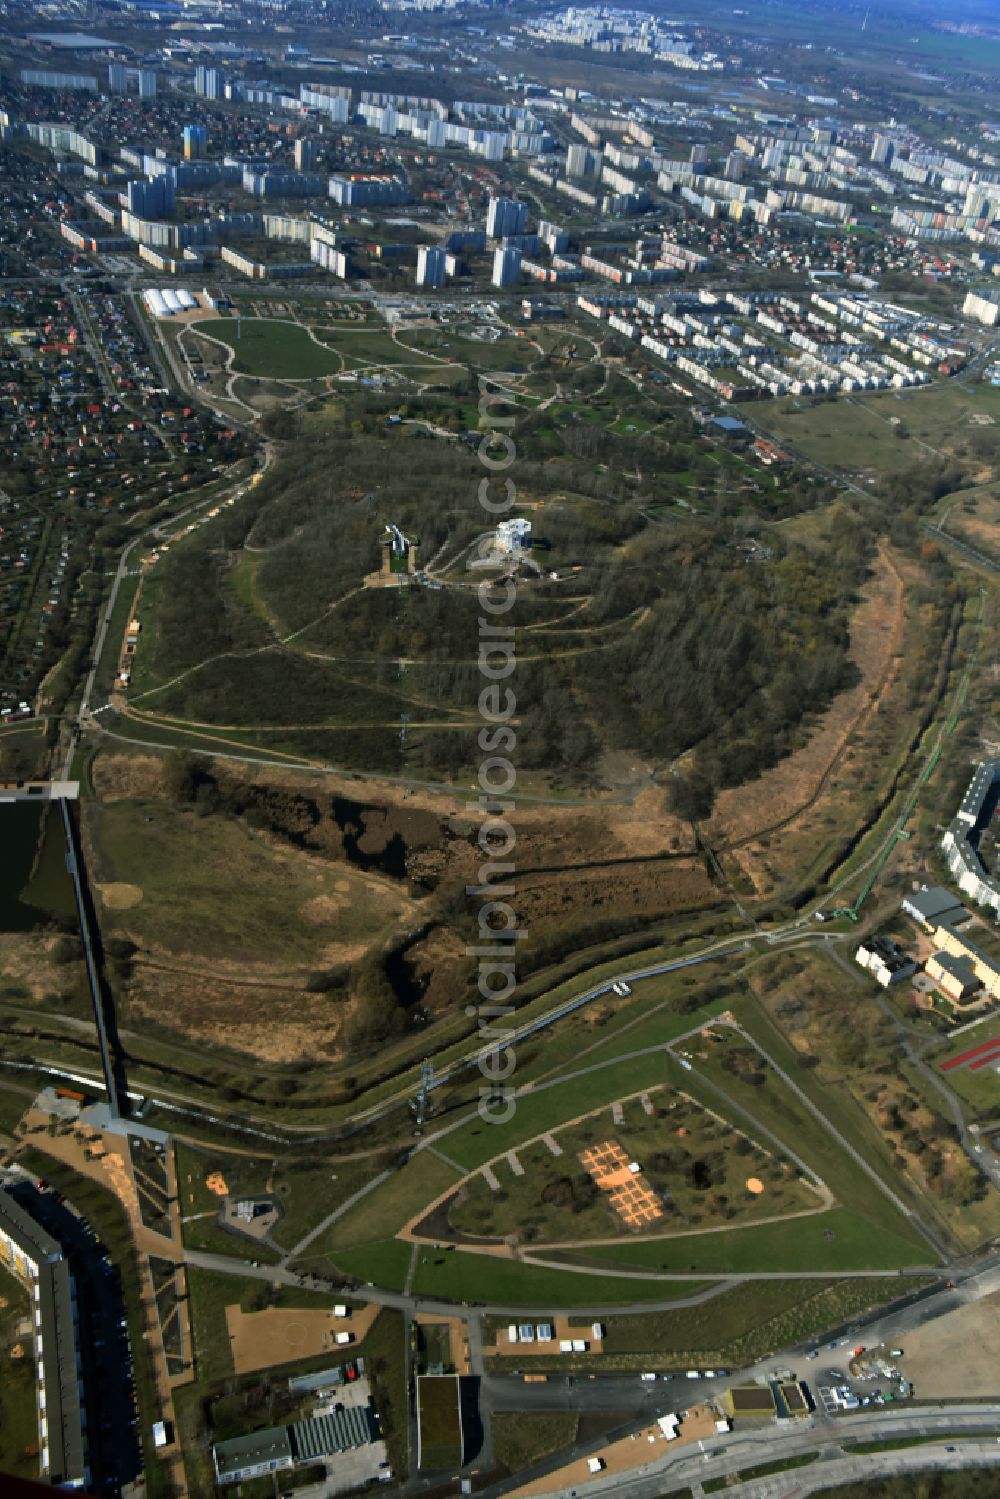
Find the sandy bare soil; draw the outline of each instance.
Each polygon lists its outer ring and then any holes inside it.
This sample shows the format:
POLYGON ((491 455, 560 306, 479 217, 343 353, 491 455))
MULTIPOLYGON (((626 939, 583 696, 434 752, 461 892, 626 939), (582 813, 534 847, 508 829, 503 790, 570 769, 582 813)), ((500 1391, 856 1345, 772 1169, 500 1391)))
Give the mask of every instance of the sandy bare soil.
POLYGON ((380 1309, 374 1305, 360 1307, 346 1318, 336 1318, 331 1310, 319 1308, 297 1309, 272 1308, 245 1314, 238 1305, 228 1305, 225 1311, 236 1373, 240 1375, 284 1363, 328 1353, 335 1353, 338 1360, 352 1357, 351 1349, 365 1337, 380 1309), (338 1346, 335 1335, 342 1332, 351 1333, 352 1343, 338 1346))
POLYGON ((1000 1391, 1000 1370, 997 1363, 997 1348, 1000 1341, 1000 1291, 946 1315, 906 1335, 900 1342, 905 1352, 900 1364, 906 1378, 913 1383, 917 1397, 922 1399, 994 1396, 1000 1391))

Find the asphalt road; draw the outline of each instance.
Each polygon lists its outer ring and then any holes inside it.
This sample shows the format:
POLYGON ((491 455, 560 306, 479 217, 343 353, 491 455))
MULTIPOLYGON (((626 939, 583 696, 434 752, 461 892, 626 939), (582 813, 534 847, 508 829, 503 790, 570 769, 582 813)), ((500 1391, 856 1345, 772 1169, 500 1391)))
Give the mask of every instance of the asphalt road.
MULTIPOLYGON (((1000 1404, 959 1411, 942 1408, 911 1411, 906 1418, 845 1418, 837 1422, 835 1431, 819 1434, 809 1421, 790 1431, 769 1427, 751 1435, 728 1434, 673 1454, 667 1447, 655 1448, 661 1455, 628 1474, 600 1479, 586 1485, 584 1493, 625 1499, 660 1499, 667 1484, 672 1488, 707 1482, 743 1470, 820 1451, 820 1459, 806 1467, 751 1481, 725 1491, 756 1499, 789 1499, 838 1482, 867 1479, 879 1473, 913 1472, 930 1467, 958 1469, 977 1461, 1000 1469, 1000 1449, 995 1432, 1000 1426, 1000 1404), (850 1456, 849 1442, 906 1438, 917 1440, 940 1432, 940 1442, 908 1450, 850 1456), (959 1443, 952 1440, 958 1433, 966 1438, 959 1443)), ((577 1499, 579 1489, 553 1490, 554 1499, 577 1499)))
POLYGON ((670 1380, 642 1381, 639 1373, 601 1375, 590 1377, 586 1374, 550 1375, 545 1384, 525 1383, 522 1375, 485 1375, 480 1387, 480 1402, 493 1413, 558 1411, 570 1409, 582 1412, 622 1411, 636 1414, 636 1419, 649 1422, 669 1408, 671 1400, 688 1400, 692 1398, 688 1383, 681 1375, 670 1380))

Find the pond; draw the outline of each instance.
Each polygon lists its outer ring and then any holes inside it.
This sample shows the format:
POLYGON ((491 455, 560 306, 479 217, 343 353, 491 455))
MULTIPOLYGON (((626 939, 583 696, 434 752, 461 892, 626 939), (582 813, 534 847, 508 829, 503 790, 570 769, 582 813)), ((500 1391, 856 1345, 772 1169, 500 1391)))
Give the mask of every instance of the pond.
POLYGON ((47 800, 44 804, 17 802, 0 805, 0 931, 28 931, 49 923, 56 916, 72 917, 75 911, 72 887, 66 868, 62 828, 57 806, 47 800))

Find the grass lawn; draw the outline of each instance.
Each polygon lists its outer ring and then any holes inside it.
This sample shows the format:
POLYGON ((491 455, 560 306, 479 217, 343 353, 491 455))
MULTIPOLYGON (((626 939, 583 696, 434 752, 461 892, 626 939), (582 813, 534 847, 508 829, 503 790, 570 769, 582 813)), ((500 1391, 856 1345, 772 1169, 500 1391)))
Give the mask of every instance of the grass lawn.
POLYGON ((225 1306, 239 1300, 241 1281, 224 1273, 188 1266, 187 1281, 196 1373, 199 1384, 225 1379, 235 1373, 225 1317, 225 1306))
MULTIPOLYGON (((778 439, 792 445, 808 458, 832 468, 871 469, 886 471, 906 465, 924 451, 897 436, 897 430, 866 409, 860 400, 823 402, 813 406, 787 397, 753 404, 754 421, 778 439)), ((902 420, 904 412, 895 412, 902 420)))
MULTIPOLYGON (((701 964, 695 971, 699 978, 683 973, 657 975, 632 984, 632 997, 625 1001, 607 1000, 608 1010, 591 1005, 559 1022, 541 1039, 527 1042, 518 1052, 517 1082, 538 1081, 557 1076, 565 1064, 586 1065, 631 1053, 644 1047, 664 1044, 730 1007, 730 995, 683 1014, 674 1009, 695 983, 723 978, 732 970, 732 960, 701 964)), ((581 982, 561 986, 546 996, 547 1004, 554 1005, 565 994, 580 992, 581 982)), ((594 981, 603 976, 598 969, 594 981)))
POLYGON ((986 385, 955 386, 939 381, 904 395, 866 394, 811 406, 788 397, 753 404, 754 421, 800 450, 805 456, 832 468, 870 469, 884 472, 923 463, 934 457, 927 447, 948 455, 978 430, 990 431, 990 423, 980 429, 975 418, 984 416, 1000 422, 1000 392, 986 385))
MULTIPOLYGON (((341 1273, 392 1290, 403 1291, 411 1259, 412 1245, 399 1240, 387 1240, 379 1242, 331 1252, 330 1261, 341 1273)), ((317 1257, 308 1251, 306 1256, 295 1264, 315 1270, 320 1267, 317 1257)))
POLYGON ((838 1207, 821 1214, 784 1223, 754 1225, 718 1233, 706 1233, 669 1239, 596 1246, 582 1251, 560 1251, 560 1259, 580 1263, 669 1272, 750 1273, 771 1270, 893 1270, 914 1263, 914 1248, 910 1241, 874 1226, 849 1208, 838 1207))
POLYGON ((220 341, 235 351, 234 368, 240 373, 274 379, 304 380, 338 373, 343 365, 337 352, 317 344, 299 324, 278 319, 245 318, 205 319, 197 324, 197 331, 220 341))
POLYGON ((431 1245, 420 1247, 412 1288, 415 1295, 437 1299, 468 1302, 492 1302, 521 1307, 545 1308, 622 1304, 690 1296, 703 1287, 701 1282, 629 1279, 607 1275, 566 1272, 489 1255, 472 1254, 454 1250, 435 1251, 431 1245))
POLYGON ((434 1199, 456 1183, 459 1172, 437 1156, 425 1151, 419 1153, 357 1203, 349 1213, 333 1224, 327 1234, 314 1244, 315 1250, 332 1252, 339 1261, 336 1251, 391 1237, 434 1199))
POLYGON ((575 1411, 557 1412, 533 1412, 499 1413, 492 1418, 492 1430, 495 1459, 511 1473, 517 1473, 548 1456, 573 1445, 577 1437, 579 1419, 575 1411))
POLYGON ((90 809, 90 826, 96 856, 92 873, 105 928, 131 937, 140 947, 164 949, 172 954, 201 953, 215 961, 266 962, 273 970, 318 964, 332 944, 366 942, 382 930, 388 931, 410 909, 407 898, 386 888, 376 895, 358 872, 272 843, 237 820, 219 816, 205 818, 159 801, 125 800, 90 809), (140 895, 134 904, 123 908, 101 888, 116 885, 132 886, 140 895))
POLYGON ((0 1268, 0 1354, 4 1370, 0 1385, 0 1466, 5 1474, 15 1478, 38 1479, 39 1473, 38 1434, 34 1370, 31 1354, 32 1336, 19 1336, 18 1328, 30 1315, 30 1303, 27 1291, 6 1269, 0 1268), (25 1355, 13 1359, 11 1349, 19 1345, 25 1355))
POLYGON ((566 1120, 575 1118, 627 1095, 667 1080, 667 1065, 663 1052, 655 1052, 645 1057, 611 1064, 596 1071, 520 1096, 510 1121, 492 1124, 476 1117, 441 1140, 441 1149, 452 1159, 469 1170, 566 1120))

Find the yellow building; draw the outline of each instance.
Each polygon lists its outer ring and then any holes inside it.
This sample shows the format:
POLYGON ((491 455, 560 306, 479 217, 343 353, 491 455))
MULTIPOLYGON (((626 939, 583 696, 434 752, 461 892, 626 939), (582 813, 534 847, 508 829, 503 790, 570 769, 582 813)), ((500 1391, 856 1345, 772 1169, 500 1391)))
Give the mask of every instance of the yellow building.
MULTIPOLYGON (((966 937, 947 926, 938 926, 934 936, 936 951, 926 966, 929 976, 939 981, 947 993, 951 994, 951 990, 946 987, 945 980, 932 970, 932 964, 944 953, 956 959, 968 959, 968 965, 960 965, 956 977, 964 970, 971 972, 977 982, 994 998, 1000 998, 1000 962, 988 956, 966 937)), ((955 965, 943 965, 947 969, 955 973, 955 965)))

